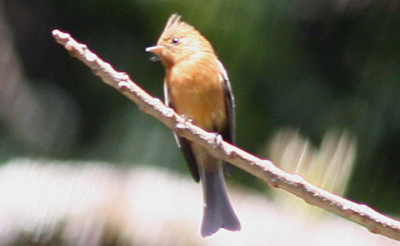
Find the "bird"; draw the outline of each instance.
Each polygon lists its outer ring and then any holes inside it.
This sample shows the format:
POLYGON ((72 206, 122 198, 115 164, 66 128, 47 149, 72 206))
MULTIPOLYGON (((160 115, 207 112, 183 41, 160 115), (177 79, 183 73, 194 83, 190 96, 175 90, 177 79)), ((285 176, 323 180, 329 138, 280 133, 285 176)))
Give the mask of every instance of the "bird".
MULTIPOLYGON (((224 140, 233 144, 235 140, 235 106, 233 94, 226 70, 218 58, 211 44, 202 34, 189 24, 181 20, 181 16, 177 14, 172 14, 169 19, 155 46, 146 48, 146 51, 155 54, 165 67, 164 91, 165 103, 186 119, 207 131, 219 134, 224 140)), ((182 151, 187 162, 191 173, 196 182, 201 181, 203 189, 203 215, 201 229, 202 237, 211 236, 221 228, 233 231, 241 231, 241 224, 230 202, 227 192, 224 177, 224 163, 212 156, 201 146, 185 138, 175 135, 178 145, 182 151)), ((228 171, 232 168, 231 164, 225 163, 228 171)))

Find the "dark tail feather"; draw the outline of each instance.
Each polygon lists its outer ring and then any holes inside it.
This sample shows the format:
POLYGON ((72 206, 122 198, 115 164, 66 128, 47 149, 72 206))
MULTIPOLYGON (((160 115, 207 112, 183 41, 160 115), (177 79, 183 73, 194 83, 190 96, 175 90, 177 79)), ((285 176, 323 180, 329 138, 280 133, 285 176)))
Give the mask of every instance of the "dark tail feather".
POLYGON ((204 199, 204 205, 203 220, 201 230, 201 234, 203 237, 212 235, 216 232, 221 228, 224 228, 231 231, 239 231, 241 227, 240 223, 230 203, 227 193, 224 180, 222 167, 217 170, 219 171, 210 172, 206 172, 203 170, 201 170, 201 181, 203 185, 204 199))

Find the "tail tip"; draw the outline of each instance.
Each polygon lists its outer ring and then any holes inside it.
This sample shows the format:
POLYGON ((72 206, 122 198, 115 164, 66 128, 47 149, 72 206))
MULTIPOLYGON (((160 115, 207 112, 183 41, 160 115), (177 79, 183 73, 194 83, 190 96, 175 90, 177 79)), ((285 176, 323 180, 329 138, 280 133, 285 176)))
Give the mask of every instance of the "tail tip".
POLYGON ((226 221, 225 221, 219 225, 213 224, 203 223, 201 229, 201 236, 203 237, 207 237, 212 235, 216 233, 219 229, 223 228, 230 231, 234 232, 242 230, 241 229, 241 225, 238 219, 236 218, 231 218, 230 220, 226 221))

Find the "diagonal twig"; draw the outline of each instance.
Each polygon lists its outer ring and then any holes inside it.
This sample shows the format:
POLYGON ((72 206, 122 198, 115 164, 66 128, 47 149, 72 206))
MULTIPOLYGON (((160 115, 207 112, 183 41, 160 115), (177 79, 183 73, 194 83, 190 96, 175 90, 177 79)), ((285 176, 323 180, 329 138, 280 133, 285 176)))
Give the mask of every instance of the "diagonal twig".
POLYGON ((152 97, 131 80, 126 73, 116 71, 110 64, 103 61, 85 45, 77 42, 67 33, 62 32, 55 29, 52 33, 57 42, 65 47, 70 54, 81 61, 87 66, 92 69, 93 73, 101 78, 104 82, 113 87, 137 104, 142 111, 153 116, 179 135, 184 137, 201 145, 213 156, 228 162, 264 181, 273 187, 285 190, 295 195, 310 204, 321 208, 364 226, 374 233, 380 234, 396 240, 400 241, 400 222, 382 214, 363 204, 356 203, 319 188, 311 184, 298 175, 292 175, 285 172, 276 167, 271 161, 259 158, 242 150, 239 148, 221 140, 216 134, 205 131, 176 114, 174 110, 164 105, 160 99, 152 97))

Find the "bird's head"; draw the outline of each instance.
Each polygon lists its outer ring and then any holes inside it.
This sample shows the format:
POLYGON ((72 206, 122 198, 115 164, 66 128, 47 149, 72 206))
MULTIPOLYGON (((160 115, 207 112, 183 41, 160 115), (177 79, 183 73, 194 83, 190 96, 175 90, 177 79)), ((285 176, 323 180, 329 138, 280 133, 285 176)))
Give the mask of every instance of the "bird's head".
POLYGON ((204 52, 208 52, 215 53, 211 45, 206 38, 205 38, 192 26, 180 20, 181 16, 173 14, 169 19, 156 45, 151 47, 146 48, 146 52, 151 52, 157 55, 160 59, 165 67, 168 69, 183 60, 200 56, 204 52))

